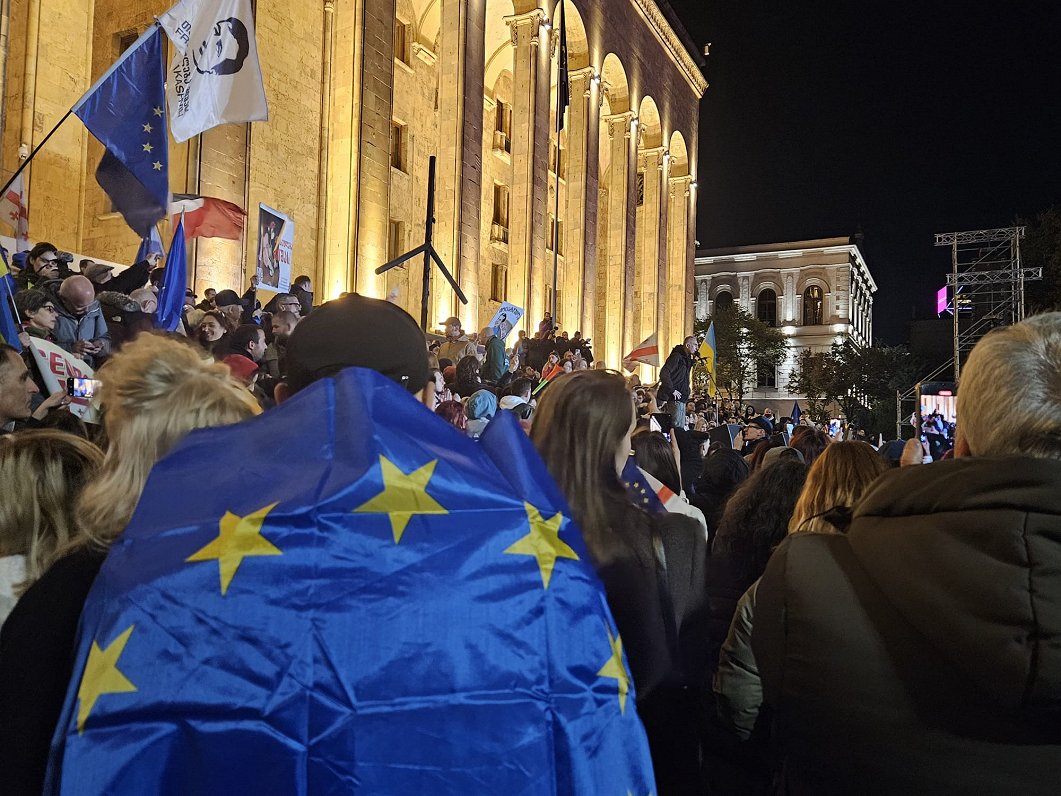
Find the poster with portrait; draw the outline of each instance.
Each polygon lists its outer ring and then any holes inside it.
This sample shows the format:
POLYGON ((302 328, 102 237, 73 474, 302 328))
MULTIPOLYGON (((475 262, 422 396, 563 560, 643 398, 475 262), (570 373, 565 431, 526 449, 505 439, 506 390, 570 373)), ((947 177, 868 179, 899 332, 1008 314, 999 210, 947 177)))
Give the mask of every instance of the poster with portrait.
POLYGON ((524 314, 524 310, 508 302, 502 302, 490 323, 494 331, 495 335, 504 341, 518 323, 524 314))
POLYGON ((257 261, 256 270, 260 289, 276 292, 287 292, 290 286, 294 231, 294 222, 286 215, 263 204, 259 204, 259 215, 257 261))

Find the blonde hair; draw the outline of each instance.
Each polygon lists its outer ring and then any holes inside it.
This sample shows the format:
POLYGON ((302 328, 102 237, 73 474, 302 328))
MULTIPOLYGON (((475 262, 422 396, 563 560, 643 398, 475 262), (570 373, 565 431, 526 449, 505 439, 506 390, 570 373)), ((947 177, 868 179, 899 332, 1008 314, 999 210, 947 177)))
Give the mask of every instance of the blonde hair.
POLYGON ((14 592, 19 596, 40 577, 58 557, 58 552, 79 535, 75 506, 79 495, 103 462, 104 454, 98 447, 77 436, 54 430, 32 430, 0 438, 0 480, 5 494, 0 504, 0 550, 5 555, 25 555, 26 579, 15 586, 14 592))
POLYGON ((997 329, 984 336, 974 347, 962 369, 957 402, 958 421, 957 436, 966 443, 971 454, 977 456, 1021 455, 1039 458, 1061 459, 1061 313, 1053 312, 1031 317, 1017 324, 997 329), (1009 387, 1004 408, 988 398, 1009 387))
POLYGON ((153 465, 193 429, 226 425, 239 422, 260 411, 249 392, 232 378, 228 367, 215 362, 199 348, 181 338, 142 333, 105 364, 98 373, 104 421, 109 443, 100 475, 83 492, 78 508, 86 537, 96 546, 104 549, 121 534, 132 515, 153 465))
POLYGON ((789 533, 804 532, 837 533, 837 529, 821 515, 833 508, 841 507, 850 508, 854 506, 872 482, 889 468, 883 458, 867 443, 860 441, 844 441, 829 444, 811 467, 789 523, 789 533))

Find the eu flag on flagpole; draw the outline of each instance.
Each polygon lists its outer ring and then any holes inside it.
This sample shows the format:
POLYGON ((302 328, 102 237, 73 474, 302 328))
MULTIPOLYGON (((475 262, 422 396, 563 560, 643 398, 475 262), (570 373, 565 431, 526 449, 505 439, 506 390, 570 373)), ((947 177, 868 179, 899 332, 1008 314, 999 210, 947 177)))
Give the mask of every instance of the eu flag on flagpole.
POLYGON ((794 426, 799 424, 801 417, 802 413, 797 400, 795 401, 790 415, 792 423, 794 426))
POLYGON ((142 238, 142 239, 133 263, 137 263, 147 259, 154 254, 164 256, 165 252, 160 235, 157 230, 157 226, 152 225, 149 235, 142 238))
POLYGON ((502 412, 477 444, 437 417, 395 383, 372 371, 353 368, 312 385, 278 408, 243 424, 194 432, 153 469, 131 522, 110 550, 82 613, 73 677, 53 743, 46 792, 136 794, 148 792, 201 793, 532 794, 647 793, 655 790, 652 765, 622 644, 586 547, 555 484, 513 416, 502 412), (275 456, 279 439, 299 440, 275 456))
POLYGON ((19 332, 19 327, 15 320, 11 304, 13 297, 9 287, 0 292, 0 339, 20 352, 22 351, 22 346, 18 336, 19 332))
POLYGON ((175 230, 164 272, 162 286, 159 293, 156 319, 155 324, 157 328, 172 332, 176 330, 181 320, 187 285, 187 271, 186 248, 182 215, 175 230))
POLYGON ((119 59, 79 101, 72 110, 106 149, 96 172, 97 180, 130 227, 142 237, 148 237, 150 228, 167 214, 169 202, 168 169, 168 137, 164 113, 165 99, 161 30, 157 24, 151 26, 119 59))

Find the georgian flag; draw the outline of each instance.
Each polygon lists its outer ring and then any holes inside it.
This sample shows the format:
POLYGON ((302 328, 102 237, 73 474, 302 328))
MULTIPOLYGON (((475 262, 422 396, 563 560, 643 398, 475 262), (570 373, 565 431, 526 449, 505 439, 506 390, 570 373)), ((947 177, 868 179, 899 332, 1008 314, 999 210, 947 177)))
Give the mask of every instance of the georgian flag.
POLYGON ((251 0, 182 0, 157 19, 174 44, 175 52, 169 70, 167 84, 170 128, 175 141, 181 142, 220 124, 268 120, 268 109, 256 47, 251 0))
POLYGON ((29 248, 28 237, 28 210, 25 199, 23 185, 23 175, 20 174, 12 183, 0 200, 0 217, 16 231, 16 251, 21 251, 29 248))

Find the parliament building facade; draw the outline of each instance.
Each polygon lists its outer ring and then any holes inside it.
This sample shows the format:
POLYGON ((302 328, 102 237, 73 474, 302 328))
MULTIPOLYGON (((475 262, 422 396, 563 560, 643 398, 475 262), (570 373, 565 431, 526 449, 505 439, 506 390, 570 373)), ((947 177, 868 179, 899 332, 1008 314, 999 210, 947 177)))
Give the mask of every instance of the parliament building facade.
MULTIPOLYGON (((430 322, 456 313, 470 331, 486 323, 504 299, 527 309, 532 330, 552 301, 553 252, 558 251, 557 320, 563 329, 581 331, 610 366, 655 330, 662 351, 679 342, 692 325, 698 108, 706 87, 701 60, 664 0, 566 0, 571 102, 559 137, 555 116, 559 55, 559 6, 552 0, 255 0, 257 41, 270 113, 269 122, 221 126, 170 149, 170 190, 234 201, 249 212, 243 240, 198 239, 188 252, 195 289, 245 286, 253 273, 259 202, 278 209, 295 220, 293 273, 312 276, 319 301, 350 291, 393 299, 419 318, 422 258, 377 277, 374 268, 423 241, 429 155, 437 156, 435 245, 470 301, 461 306, 437 272, 431 276, 430 322), (553 232, 559 192, 559 232, 553 232)), ((7 176, 84 92, 170 3, 166 0, 4 0, 2 170, 7 176)), ((69 118, 28 167, 27 182, 31 240, 50 240, 60 247, 117 262, 129 262, 139 243, 93 179, 103 149, 74 116, 69 118)))

